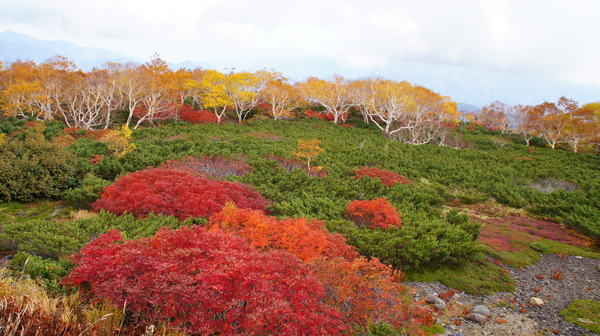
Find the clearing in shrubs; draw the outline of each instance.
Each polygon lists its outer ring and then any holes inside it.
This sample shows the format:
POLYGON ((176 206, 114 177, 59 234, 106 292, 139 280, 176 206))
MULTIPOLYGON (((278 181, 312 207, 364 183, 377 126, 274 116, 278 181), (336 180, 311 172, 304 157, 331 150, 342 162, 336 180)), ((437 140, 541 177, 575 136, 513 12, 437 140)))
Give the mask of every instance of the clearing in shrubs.
POLYGON ((160 166, 162 168, 175 169, 188 172, 195 175, 203 175, 212 178, 224 178, 232 175, 237 176, 243 176, 252 172, 252 168, 243 158, 237 159, 233 159, 220 156, 208 156, 194 157, 192 156, 174 160, 168 160, 160 166))

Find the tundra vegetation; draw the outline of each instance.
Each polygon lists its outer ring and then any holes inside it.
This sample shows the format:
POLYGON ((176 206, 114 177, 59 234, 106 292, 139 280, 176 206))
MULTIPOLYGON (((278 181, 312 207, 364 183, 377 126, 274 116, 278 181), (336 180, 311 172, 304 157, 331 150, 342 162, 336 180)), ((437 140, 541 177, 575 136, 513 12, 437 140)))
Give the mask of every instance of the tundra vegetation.
POLYGON ((380 78, 351 81, 338 76, 330 80, 314 78, 295 84, 275 71, 222 74, 214 70, 172 70, 157 56, 144 65, 110 64, 85 74, 62 56, 44 62, 16 61, 0 69, 0 244, 6 268, 0 274, 0 318, 9 335, 34 335, 42 329, 47 335, 135 335, 157 333, 168 335, 307 335, 428 335, 435 331, 435 311, 421 302, 413 302, 404 280, 440 280, 455 288, 481 294, 514 289, 514 280, 485 256, 518 267, 535 262, 541 253, 575 254, 598 258, 597 242, 600 237, 600 104, 581 105, 566 98, 536 106, 508 106, 496 101, 477 114, 459 113, 454 102, 426 88, 380 78))

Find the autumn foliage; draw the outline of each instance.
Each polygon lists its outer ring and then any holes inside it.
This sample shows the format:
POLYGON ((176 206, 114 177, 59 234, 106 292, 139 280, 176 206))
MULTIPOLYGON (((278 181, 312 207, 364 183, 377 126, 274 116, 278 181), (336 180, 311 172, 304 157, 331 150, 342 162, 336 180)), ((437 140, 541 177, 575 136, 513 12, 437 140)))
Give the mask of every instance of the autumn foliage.
POLYGON ((197 124, 216 123, 218 120, 216 116, 212 112, 205 110, 194 110, 191 106, 187 105, 182 105, 179 109, 179 116, 182 120, 193 124, 197 124))
POLYGON ((316 219, 310 220, 303 218, 288 218, 280 219, 270 216, 266 216, 263 212, 249 209, 239 209, 232 205, 227 205, 221 212, 211 217, 209 223, 214 228, 219 228, 231 231, 245 238, 256 248, 263 250, 277 249, 289 251, 305 262, 322 257, 339 257, 349 259, 356 258, 358 254, 352 246, 346 244, 346 240, 341 234, 328 232, 325 228, 325 223, 316 219))
POLYGON ((360 177, 367 176, 376 179, 380 179, 381 183, 389 187, 397 183, 406 184, 413 182, 405 177, 389 170, 381 169, 374 167, 362 167, 351 172, 355 175, 356 180, 362 178, 360 177))
POLYGON ((391 205, 385 198, 375 198, 377 199, 363 201, 357 200, 354 201, 349 204, 344 214, 344 217, 360 226, 372 229, 377 228, 381 228, 385 229, 391 227, 401 227, 402 222, 396 208, 391 205))
POLYGON ((137 217, 145 217, 152 213, 158 214, 171 215, 183 220, 190 217, 207 217, 221 210, 227 202, 232 202, 239 207, 265 211, 269 202, 252 187, 236 182, 220 181, 193 175, 187 172, 174 169, 160 168, 150 168, 145 170, 134 172, 118 178, 114 184, 105 188, 101 198, 92 204, 92 209, 96 211, 103 209, 117 214, 130 213, 137 217))
POLYGON ((399 282, 403 280, 401 272, 394 272, 391 267, 384 264, 375 258, 369 260, 363 257, 359 257, 352 260, 337 258, 316 260, 309 265, 317 277, 325 287, 327 294, 326 303, 340 311, 348 323, 357 326, 365 326, 377 321, 385 321, 405 334, 414 335, 423 335, 420 325, 433 325, 435 318, 431 311, 426 307, 406 303, 410 291, 399 282))
POLYGON ((302 263, 290 253, 282 251, 259 252, 251 247, 243 238, 218 230, 210 230, 198 227, 186 227, 176 230, 161 230, 153 237, 148 239, 124 241, 119 232, 113 230, 99 237, 89 244, 74 257, 75 267, 67 279, 68 283, 89 288, 91 296, 98 300, 107 300, 132 312, 142 314, 151 319, 170 323, 186 332, 205 335, 211 334, 230 335, 339 335, 344 328, 338 312, 323 303, 325 295, 323 287, 302 263))

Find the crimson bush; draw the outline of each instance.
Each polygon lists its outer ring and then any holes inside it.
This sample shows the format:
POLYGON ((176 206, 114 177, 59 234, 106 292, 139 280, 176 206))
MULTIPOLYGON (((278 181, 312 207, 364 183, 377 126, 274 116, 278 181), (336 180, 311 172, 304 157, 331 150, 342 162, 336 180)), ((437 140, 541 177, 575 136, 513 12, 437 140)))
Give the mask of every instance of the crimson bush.
POLYGON ((243 238, 218 230, 210 230, 197 226, 171 230, 161 230, 153 238, 124 241, 118 231, 113 230, 97 238, 80 251, 74 258, 75 266, 66 282, 90 289, 90 293, 96 300, 108 300, 117 305, 160 321, 168 321, 190 333, 229 335, 338 335, 344 330, 339 313, 324 303, 325 294, 322 286, 303 263, 293 255, 284 251, 259 252, 250 246, 243 238))
POLYGON ((401 227, 402 222, 396 208, 392 206, 386 198, 375 198, 377 199, 363 201, 357 200, 354 201, 349 204, 344 214, 344 218, 353 222, 360 226, 363 226, 371 229, 378 228, 401 227))
POLYGON ((243 238, 218 230, 210 230, 197 226, 171 230, 161 230, 153 238, 124 241, 119 232, 112 230, 91 242, 74 257, 75 267, 65 282, 89 288, 91 296, 98 300, 108 300, 114 304, 159 321, 168 321, 190 333, 229 335, 337 335, 343 330, 339 313, 323 303, 325 294, 322 285, 294 255, 283 251, 259 252, 250 246, 243 238))
POLYGON ((361 168, 354 170, 355 178, 359 179, 364 176, 367 176, 376 179, 380 179, 381 183, 389 187, 397 183, 407 184, 412 182, 412 181, 403 176, 391 171, 377 168, 375 167, 361 167, 361 168))
POLYGON ((167 215, 171 215, 183 220, 190 217, 207 217, 221 210, 227 202, 232 202, 238 207, 259 210, 266 212, 266 207, 270 202, 253 188, 238 182, 219 181, 191 174, 187 172, 174 169, 158 168, 150 168, 144 170, 128 174, 117 179, 115 183, 105 188, 101 197, 91 205, 94 212, 103 209, 117 214, 130 213, 137 217, 146 217, 151 213, 167 215))

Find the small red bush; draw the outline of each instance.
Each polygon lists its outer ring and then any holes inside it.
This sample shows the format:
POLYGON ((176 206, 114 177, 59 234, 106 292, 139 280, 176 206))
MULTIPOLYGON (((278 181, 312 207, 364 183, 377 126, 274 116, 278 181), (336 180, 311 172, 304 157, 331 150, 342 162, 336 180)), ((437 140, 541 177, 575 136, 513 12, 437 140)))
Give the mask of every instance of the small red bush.
POLYGON ((213 214, 220 211, 227 202, 232 202, 240 208, 246 208, 265 211, 269 202, 252 187, 236 182, 220 181, 194 175, 180 170, 161 168, 150 168, 144 170, 128 174, 117 179, 115 183, 105 188, 101 198, 92 204, 92 210, 97 211, 103 209, 117 214, 130 213, 137 217, 145 217, 152 213, 174 216, 182 220, 191 217, 208 217, 213 214))
POLYGON ((344 214, 344 218, 353 222, 360 226, 363 226, 371 229, 378 228, 401 227, 402 222, 396 208, 391 205, 385 198, 375 198, 377 199, 364 201, 356 200, 349 204, 344 214))
POLYGON ((339 335, 344 328, 339 313, 324 303, 325 292, 322 285, 300 261, 291 254, 283 251, 259 252, 252 248, 243 238, 217 230, 213 231, 197 226, 192 228, 186 227, 176 230, 161 230, 153 238, 124 241, 118 231, 112 231, 97 238, 80 251, 74 258, 75 266, 65 282, 89 288, 93 298, 97 300, 108 300, 116 305, 158 321, 167 321, 186 332, 205 335, 339 335))
POLYGON ((366 176, 380 180, 383 185, 390 187, 396 183, 407 184, 414 182, 403 176, 388 170, 381 169, 373 167, 361 167, 361 168, 354 170, 353 173, 356 179, 360 179, 361 177, 366 176))
POLYGON ((204 175, 213 178, 222 178, 233 175, 238 176, 242 176, 252 172, 252 167, 243 159, 236 160, 220 156, 205 156, 201 157, 187 157, 175 160, 169 160, 160 166, 162 168, 175 169, 185 171, 197 175, 204 175))
POLYGON ((179 117, 184 121, 195 124, 217 123, 218 119, 215 114, 209 111, 205 110, 194 110, 191 106, 187 105, 182 105, 179 109, 179 117))

